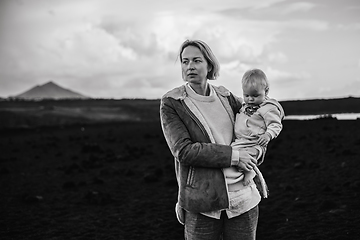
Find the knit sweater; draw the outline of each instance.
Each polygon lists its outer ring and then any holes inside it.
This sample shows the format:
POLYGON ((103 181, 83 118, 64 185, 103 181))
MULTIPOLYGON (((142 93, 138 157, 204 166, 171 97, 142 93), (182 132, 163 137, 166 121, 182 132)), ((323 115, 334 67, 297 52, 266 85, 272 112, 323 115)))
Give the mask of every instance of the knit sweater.
MULTIPOLYGON (((233 124, 223 105, 210 84, 207 86, 210 87, 210 92, 209 96, 198 95, 191 87, 189 84, 186 84, 186 91, 190 99, 202 115, 209 127, 215 143, 219 144, 230 145, 233 138, 233 124), (224 117, 218 117, 220 116, 226 116, 224 117)), ((228 187, 229 193, 230 208, 226 211, 229 218, 237 216, 249 210, 257 205, 260 200, 260 196, 253 183, 248 186, 244 186, 241 177, 234 181, 234 172, 238 177, 239 172, 233 167, 223 169, 223 170, 228 187), (238 197, 240 193, 242 197, 238 197)), ((209 213, 203 213, 203 215, 219 219, 221 214, 220 210, 209 213)))

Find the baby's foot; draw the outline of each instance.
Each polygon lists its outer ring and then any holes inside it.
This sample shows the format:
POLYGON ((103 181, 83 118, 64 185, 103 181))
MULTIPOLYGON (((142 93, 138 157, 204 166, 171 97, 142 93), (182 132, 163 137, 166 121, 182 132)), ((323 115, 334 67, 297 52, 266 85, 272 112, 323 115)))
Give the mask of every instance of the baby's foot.
POLYGON ((243 185, 246 186, 250 184, 252 179, 256 176, 256 175, 255 171, 251 170, 253 171, 245 172, 244 175, 243 185))

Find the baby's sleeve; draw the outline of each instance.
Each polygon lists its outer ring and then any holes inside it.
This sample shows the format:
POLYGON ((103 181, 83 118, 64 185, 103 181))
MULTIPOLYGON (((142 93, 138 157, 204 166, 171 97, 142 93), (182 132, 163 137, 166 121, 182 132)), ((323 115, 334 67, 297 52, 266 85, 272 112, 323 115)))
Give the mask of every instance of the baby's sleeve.
POLYGON ((272 139, 276 138, 280 133, 283 127, 282 123, 282 119, 280 110, 274 105, 272 105, 272 106, 264 115, 265 125, 266 123, 267 128, 266 132, 270 134, 272 139))

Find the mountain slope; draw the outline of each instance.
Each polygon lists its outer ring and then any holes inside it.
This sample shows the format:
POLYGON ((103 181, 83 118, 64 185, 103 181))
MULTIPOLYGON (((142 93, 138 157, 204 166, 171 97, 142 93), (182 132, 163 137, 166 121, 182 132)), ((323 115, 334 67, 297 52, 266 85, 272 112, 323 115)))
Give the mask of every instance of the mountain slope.
POLYGON ((34 87, 27 91, 18 95, 14 96, 14 98, 26 99, 30 100, 37 99, 86 99, 90 98, 81 94, 65 88, 59 86, 51 81, 43 85, 39 85, 34 87))

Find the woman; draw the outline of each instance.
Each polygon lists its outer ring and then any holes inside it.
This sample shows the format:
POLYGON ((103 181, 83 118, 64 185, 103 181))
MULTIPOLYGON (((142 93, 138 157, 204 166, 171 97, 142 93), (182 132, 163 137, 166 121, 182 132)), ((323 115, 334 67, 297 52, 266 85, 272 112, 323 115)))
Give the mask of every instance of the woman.
POLYGON ((258 204, 261 198, 253 181, 245 186, 238 174, 237 168, 252 170, 256 165, 256 161, 246 150, 236 151, 230 145, 234 138, 233 135, 234 117, 241 107, 242 101, 223 87, 217 87, 209 84, 208 80, 215 80, 219 74, 219 63, 207 44, 198 40, 187 40, 180 46, 179 57, 181 61, 182 74, 185 84, 166 93, 161 99, 160 114, 163 132, 169 147, 175 159, 175 170, 179 188, 178 199, 176 206, 176 212, 179 222, 185 225, 185 239, 219 239, 221 235, 225 240, 234 239, 255 239, 258 216, 258 204))

